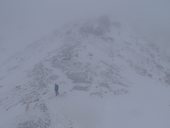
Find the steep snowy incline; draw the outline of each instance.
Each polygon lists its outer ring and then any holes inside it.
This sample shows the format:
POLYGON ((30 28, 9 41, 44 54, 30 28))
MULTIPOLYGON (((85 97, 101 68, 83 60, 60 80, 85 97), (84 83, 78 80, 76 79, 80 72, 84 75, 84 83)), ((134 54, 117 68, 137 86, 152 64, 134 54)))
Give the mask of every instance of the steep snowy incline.
POLYGON ((161 126, 165 128, 169 128, 170 126, 168 119, 170 118, 170 95, 169 91, 170 79, 170 63, 162 58, 159 52, 159 48, 154 45, 136 38, 133 32, 127 27, 119 22, 115 22, 106 16, 103 16, 96 19, 81 23, 64 26, 60 31, 56 31, 36 42, 31 44, 22 51, 17 53, 2 64, 0 70, 0 114, 5 115, 0 122, 0 127, 17 128, 80 128, 96 128, 102 128, 106 127, 110 128, 114 126, 118 128, 126 127, 130 128, 151 127, 158 128, 161 126), (59 84, 59 96, 55 98, 54 87, 54 83, 59 84))

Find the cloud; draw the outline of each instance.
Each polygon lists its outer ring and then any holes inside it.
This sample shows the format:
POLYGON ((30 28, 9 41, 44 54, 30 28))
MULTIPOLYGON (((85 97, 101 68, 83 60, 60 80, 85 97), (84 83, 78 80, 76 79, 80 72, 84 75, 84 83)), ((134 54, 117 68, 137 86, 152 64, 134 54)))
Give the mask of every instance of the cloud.
MULTIPOLYGON (((1 37, 5 38, 8 43, 15 44, 19 43, 20 44, 28 43, 33 41, 48 33, 54 29, 59 27, 65 23, 79 19, 88 18, 104 14, 108 14, 111 15, 117 19, 127 22, 133 26, 140 34, 147 37, 151 40, 153 40, 158 43, 162 38, 166 42, 170 40, 169 31, 170 33, 170 25, 169 27, 170 19, 170 14, 169 16, 170 8, 170 0, 68 0, 70 1, 64 0, 14 0, 0 0, 0 29, 1 27, 0 33, 1 37)), ((168 43, 165 44, 168 45, 168 43)))

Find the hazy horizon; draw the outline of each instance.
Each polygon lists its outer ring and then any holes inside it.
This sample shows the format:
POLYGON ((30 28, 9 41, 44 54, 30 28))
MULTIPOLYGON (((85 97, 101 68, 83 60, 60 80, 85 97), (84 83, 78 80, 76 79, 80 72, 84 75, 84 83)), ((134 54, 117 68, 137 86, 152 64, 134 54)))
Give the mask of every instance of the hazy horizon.
POLYGON ((170 47, 169 43, 170 41, 170 14, 169 16, 170 8, 170 2, 167 0, 105 0, 72 0, 68 1, 58 0, 28 0, 30 1, 22 0, 0 0, 0 46, 2 51, 3 46, 8 45, 8 48, 17 49, 38 39, 66 23, 74 20, 85 19, 91 17, 99 16, 105 14, 115 17, 115 20, 120 20, 131 25, 141 37, 146 37, 149 41, 156 42, 159 46, 167 51, 170 47))

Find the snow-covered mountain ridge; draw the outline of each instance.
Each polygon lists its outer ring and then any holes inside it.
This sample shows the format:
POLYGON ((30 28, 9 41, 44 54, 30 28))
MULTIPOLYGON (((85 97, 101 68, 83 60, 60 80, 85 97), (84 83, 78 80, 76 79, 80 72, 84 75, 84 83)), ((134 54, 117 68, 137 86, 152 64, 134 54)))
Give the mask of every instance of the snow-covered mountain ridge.
MULTIPOLYGON (((102 16, 97 19, 78 24, 75 24, 63 27, 61 31, 55 31, 48 36, 38 41, 33 43, 20 52, 10 58, 5 62, 1 64, 0 73, 1 71, 0 78, 1 85, 0 96, 0 110, 3 114, 8 113, 4 120, 0 125, 10 127, 13 125, 17 128, 32 128, 79 127, 84 123, 79 120, 76 121, 77 117, 72 117, 75 111, 74 109, 72 114, 65 105, 70 105, 73 99, 73 106, 79 108, 78 106, 83 107, 84 104, 82 100, 87 100, 84 102, 88 102, 88 97, 94 99, 106 98, 111 97, 113 98, 117 96, 128 95, 134 92, 134 88, 151 87, 153 83, 156 83, 155 88, 164 88, 169 89, 170 81, 170 69, 168 60, 164 61, 159 54, 159 49, 154 45, 138 39, 136 39, 132 32, 125 26, 118 22, 114 22, 106 16, 102 16), (53 88, 55 83, 59 84, 60 90, 60 96, 58 97, 58 103, 55 99, 53 88), (74 98, 78 96, 82 97, 80 99, 74 98), (62 115, 70 116, 69 119, 62 115), (76 102, 81 102, 82 106, 76 102), (54 106, 59 106, 55 110, 54 106), (13 116, 9 117, 12 112, 13 116), (5 125, 9 122, 9 126, 5 125), (63 106, 65 109, 61 110, 63 106), (16 110, 19 113, 15 113, 16 110)), ((96 107, 90 99, 89 103, 92 104, 92 108, 96 107)), ((101 108, 96 109, 96 115, 101 108)), ((77 116, 81 113, 81 108, 78 112, 77 116)), ((91 123, 89 127, 91 127, 95 124, 91 123)), ((101 103, 94 102, 98 105, 101 103)))

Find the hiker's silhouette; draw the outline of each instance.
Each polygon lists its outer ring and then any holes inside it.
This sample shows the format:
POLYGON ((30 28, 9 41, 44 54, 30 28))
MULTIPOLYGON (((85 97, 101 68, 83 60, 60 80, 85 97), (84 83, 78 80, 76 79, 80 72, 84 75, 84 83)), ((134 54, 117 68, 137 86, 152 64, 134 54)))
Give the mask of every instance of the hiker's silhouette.
POLYGON ((56 83, 55 85, 55 92, 56 96, 59 95, 59 87, 56 83))

